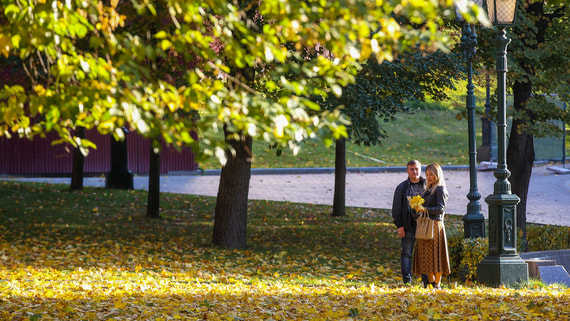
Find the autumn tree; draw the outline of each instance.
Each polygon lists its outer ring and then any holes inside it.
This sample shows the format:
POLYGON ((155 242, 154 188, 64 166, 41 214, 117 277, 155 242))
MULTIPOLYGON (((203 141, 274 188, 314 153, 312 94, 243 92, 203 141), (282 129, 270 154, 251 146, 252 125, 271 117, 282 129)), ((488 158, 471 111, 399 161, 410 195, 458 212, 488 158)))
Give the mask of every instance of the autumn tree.
MULTIPOLYGON (((350 118, 351 123, 348 127, 348 142, 368 146, 378 144, 389 135, 382 127, 382 123, 394 120, 397 114, 411 112, 409 107, 412 103, 423 101, 428 97, 437 100, 442 100, 447 98, 448 89, 454 88, 453 81, 459 74, 460 59, 459 54, 439 51, 433 52, 422 51, 415 49, 399 55, 396 59, 380 63, 374 58, 370 58, 357 74, 355 83, 349 85, 345 88, 341 97, 331 97, 325 102, 325 106, 332 107, 342 106, 342 112, 350 118)), ((347 138, 340 138, 335 145, 335 180, 333 210, 332 216, 342 216, 345 212, 345 189, 346 163, 345 159, 347 138)))
MULTIPOLYGON (((342 87, 352 82, 359 63, 374 55, 378 61, 391 60, 394 52, 421 45, 427 47, 442 46, 445 38, 437 32, 437 25, 450 11, 451 1, 423 3, 412 2, 332 1, 210 1, 162 0, 146 2, 81 0, 60 1, 40 0, 25 1, 0 0, 1 9, 6 21, 0 27, 0 56, 21 58, 31 85, 7 84, 0 89, 0 135, 10 137, 14 135, 31 138, 53 131, 59 135, 61 143, 68 143, 86 152, 95 146, 88 140, 74 136, 74 128, 96 129, 103 134, 111 134, 121 140, 124 126, 142 135, 178 147, 191 145, 199 158, 215 156, 231 170, 234 156, 244 161, 237 170, 244 192, 219 206, 222 212, 238 207, 241 211, 217 215, 216 224, 230 226, 228 230, 214 236, 214 243, 221 247, 245 248, 245 233, 232 230, 246 224, 246 201, 249 177, 250 139, 260 139, 272 144, 297 150, 307 137, 320 137, 326 144, 346 135, 346 128, 339 120, 340 112, 324 110, 310 98, 318 96, 342 95, 342 87), (312 59, 303 59, 303 51, 326 47, 333 60, 317 55, 312 59), (157 71, 170 57, 176 57, 182 67, 194 62, 191 67, 157 71), (145 22, 148 16, 158 17, 153 24, 135 32, 128 27, 130 23, 145 22), (411 28, 396 22, 394 15, 408 18, 419 27, 411 28), (133 6, 132 15, 120 10, 125 5, 133 6)), ((233 185, 222 178, 221 186, 233 185)))
MULTIPOLYGON (((226 132, 226 137, 231 137, 230 143, 234 148, 228 150, 228 163, 223 167, 216 207, 216 216, 214 228, 214 243, 225 247, 245 247, 245 242, 247 215, 247 195, 248 191, 251 165, 248 159, 253 157, 250 136, 245 132, 237 133, 233 131, 226 132)), ((329 49, 328 42, 324 41, 313 47, 295 46, 291 49, 291 43, 285 43, 284 47, 289 49, 289 53, 293 53, 286 63, 297 67, 284 75, 280 75, 281 79, 292 80, 297 80, 301 77, 307 77, 301 72, 313 61, 321 59, 329 59, 334 61, 335 51, 329 49)), ((407 50, 421 43, 418 38, 409 42, 404 46, 393 48, 385 52, 383 56, 372 58, 377 61, 391 60, 395 53, 407 50)), ((256 69, 252 68, 246 73, 234 68, 250 88, 256 86, 258 77, 250 72, 256 69)), ((255 33, 255 28, 259 22, 255 20, 258 16, 254 6, 248 6, 249 14, 244 14, 245 19, 249 19, 248 25, 255 33)), ((266 81, 264 71, 283 67, 283 63, 273 64, 261 64, 261 69, 256 71, 261 76, 259 82, 266 81)), ((349 93, 341 90, 340 83, 331 85, 331 90, 337 93, 336 97, 346 97, 349 93)), ((438 75, 433 74, 433 80, 428 77, 421 80, 426 85, 432 82, 439 84, 443 83, 434 79, 439 79, 438 75)), ((326 95, 318 91, 315 93, 307 92, 315 96, 321 96, 326 102, 326 97, 335 97, 331 95, 326 95)), ((301 20, 313 20, 318 21, 323 20, 323 15, 313 17, 309 16, 301 20)), ((265 92, 267 99, 272 99, 275 91, 265 92)), ((369 39, 364 38, 365 41, 374 40, 375 33, 370 33, 369 39)), ((361 68, 358 64, 353 66, 352 73, 361 68)), ((343 142, 345 137, 339 137, 336 142, 343 142)), ((405 31, 412 33, 417 30, 410 28, 405 31)), ((433 91, 443 91, 445 87, 443 86, 433 91)), ((289 119, 281 119, 282 123, 287 123, 289 119)), ((381 97, 381 93, 377 92, 375 98, 381 97)), ((261 17, 264 21, 266 17, 261 13, 261 17)), ((434 68, 433 66, 423 67, 427 69, 434 68)), ((337 104, 330 110, 336 110, 337 104)), ((444 59, 450 62, 449 56, 444 59)), ((386 27, 388 31, 390 26, 381 26, 386 27)), ((283 92, 283 87, 278 90, 283 92)), ((428 76, 425 72, 422 76, 428 76)), ((305 83, 311 83, 307 79, 305 83)), ((336 162, 341 165, 344 162, 336 162)))
MULTIPOLYGON (((512 174, 509 179, 512 185, 512 190, 521 200, 517 207, 517 225, 523 232, 523 242, 526 242, 526 206, 530 179, 535 158, 534 147, 534 137, 556 136, 561 134, 561 130, 551 120, 570 121, 569 114, 547 99, 546 95, 557 94, 559 99, 566 103, 570 103, 570 85, 568 73, 570 66, 570 57, 567 53, 570 49, 569 25, 570 9, 566 1, 550 1, 532 0, 518 3, 516 24, 507 35, 513 40, 508 48, 509 60, 509 72, 507 78, 514 97, 513 109, 509 109, 509 114, 513 119, 507 150, 507 165, 512 174)), ((479 37, 481 50, 485 53, 488 60, 492 60, 495 53, 493 44, 494 34, 493 30, 484 30, 479 37)), ((493 61, 487 64, 493 66, 493 61)))

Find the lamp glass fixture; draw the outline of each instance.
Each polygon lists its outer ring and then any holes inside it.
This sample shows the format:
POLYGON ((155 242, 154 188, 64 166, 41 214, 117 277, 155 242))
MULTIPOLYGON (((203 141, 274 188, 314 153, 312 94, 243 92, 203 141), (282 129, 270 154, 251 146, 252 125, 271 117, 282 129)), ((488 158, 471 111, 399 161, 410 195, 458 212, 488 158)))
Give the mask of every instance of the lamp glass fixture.
POLYGON ((487 9, 487 13, 489 18, 493 25, 497 26, 506 27, 511 27, 514 23, 517 0, 486 0, 487 9))

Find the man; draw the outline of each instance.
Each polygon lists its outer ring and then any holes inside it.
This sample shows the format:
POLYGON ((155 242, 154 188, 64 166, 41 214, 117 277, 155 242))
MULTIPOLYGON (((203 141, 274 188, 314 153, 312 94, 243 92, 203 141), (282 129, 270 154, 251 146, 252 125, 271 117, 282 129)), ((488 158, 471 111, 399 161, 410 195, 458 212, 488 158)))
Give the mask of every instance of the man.
MULTIPOLYGON (((393 221, 397 228, 397 233, 401 240, 401 271, 404 284, 411 284, 412 278, 412 257, 415 241, 416 220, 414 211, 410 208, 407 196, 411 197, 419 195, 424 191, 426 184, 425 180, 421 175, 421 163, 417 160, 412 160, 407 163, 407 170, 408 178, 397 186, 395 190, 392 206, 392 213, 393 221)), ((426 283, 427 276, 422 275, 422 280, 426 283)))

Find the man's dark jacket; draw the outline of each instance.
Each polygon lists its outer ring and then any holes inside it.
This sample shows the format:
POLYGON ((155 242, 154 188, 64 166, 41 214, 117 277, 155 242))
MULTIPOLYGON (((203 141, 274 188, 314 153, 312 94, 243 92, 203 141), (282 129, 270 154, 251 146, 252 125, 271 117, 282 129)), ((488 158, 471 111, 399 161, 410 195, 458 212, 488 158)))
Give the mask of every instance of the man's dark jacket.
MULTIPOLYGON (((395 191, 393 200, 392 205, 392 213, 393 221, 397 228, 404 227, 405 232, 411 232, 415 231, 416 226, 416 222, 412 215, 411 210, 407 197, 407 192, 409 187, 412 183, 408 178, 397 186, 395 191)), ((420 177, 420 183, 425 190, 426 183, 424 178, 420 177)))

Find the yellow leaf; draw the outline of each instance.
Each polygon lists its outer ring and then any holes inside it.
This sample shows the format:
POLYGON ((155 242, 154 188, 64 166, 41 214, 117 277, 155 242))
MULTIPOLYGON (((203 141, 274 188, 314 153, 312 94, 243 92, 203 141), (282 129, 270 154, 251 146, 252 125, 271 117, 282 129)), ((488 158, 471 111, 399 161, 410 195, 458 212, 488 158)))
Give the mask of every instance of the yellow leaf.
POLYGON ((7 59, 9 56, 9 55, 12 45, 12 43, 11 38, 3 34, 0 34, 0 54, 4 55, 7 59))
POLYGON ((411 197, 409 196, 407 197, 411 208, 418 210, 423 208, 424 199, 421 196, 417 195, 418 196, 411 197))
POLYGON ((418 309, 415 303, 411 303, 408 308, 409 312, 414 312, 418 310, 418 309))
POLYGON ((123 298, 120 298, 114 301, 114 307, 118 309, 124 309, 127 305, 128 304, 121 299, 123 298))

